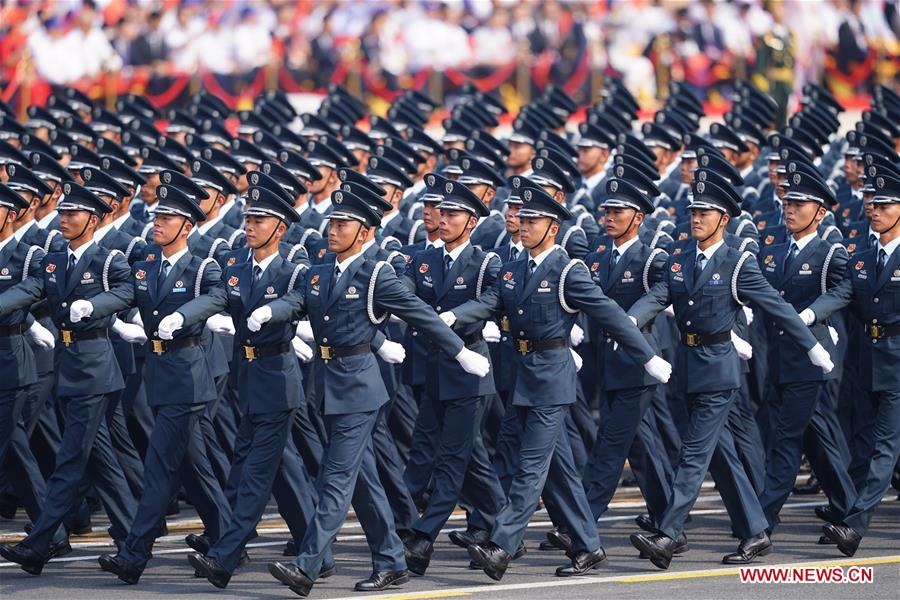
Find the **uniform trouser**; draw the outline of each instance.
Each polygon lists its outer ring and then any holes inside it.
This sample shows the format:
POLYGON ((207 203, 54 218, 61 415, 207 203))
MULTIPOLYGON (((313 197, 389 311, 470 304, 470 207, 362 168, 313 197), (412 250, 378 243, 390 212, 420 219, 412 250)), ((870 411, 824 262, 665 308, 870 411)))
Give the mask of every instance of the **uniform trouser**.
POLYGON ((519 458, 517 452, 519 439, 521 435, 521 425, 516 407, 512 406, 512 399, 508 397, 507 404, 497 437, 496 449, 493 462, 495 470, 501 483, 504 493, 508 495, 512 481, 518 467, 519 458))
MULTIPOLYGON (((614 494, 623 470, 625 459, 632 454, 631 449, 637 445, 638 454, 645 456, 657 454, 658 445, 647 446, 639 433, 644 422, 644 434, 650 433, 644 417, 651 403, 656 386, 644 386, 609 391, 605 393, 608 400, 607 414, 601 425, 586 468, 584 485, 595 521, 604 513, 614 494)), ((670 482, 666 480, 665 467, 668 461, 665 454, 630 463, 641 487, 652 518, 660 515, 668 498, 670 482), (650 467, 648 472, 641 467, 650 467), (638 477, 638 471, 645 471, 638 477)))
POLYGON ((849 473, 850 452, 836 413, 835 402, 838 387, 829 382, 820 396, 809 425, 804 433, 803 452, 807 456, 834 513, 842 515, 847 513, 858 495, 858 491, 849 473))
POLYGON ((81 500, 79 493, 81 482, 87 479, 96 489, 112 523, 111 534, 114 539, 123 540, 131 526, 136 508, 136 504, 112 449, 105 417, 107 402, 106 394, 59 397, 66 411, 65 427, 55 469, 47 484, 47 495, 42 512, 31 533, 22 543, 37 553, 46 556, 52 537, 68 512, 81 500))
POLYGON ((325 416, 329 440, 317 482, 318 499, 314 518, 309 524, 294 564, 311 580, 315 580, 329 550, 341 528, 352 500, 373 556, 374 571, 405 570, 406 566, 403 545, 396 533, 392 513, 377 474, 372 438, 380 410, 366 412, 325 416))
POLYGON ((237 426, 235 420, 236 409, 233 405, 235 390, 229 385, 227 375, 216 379, 217 395, 216 399, 209 403, 200 420, 201 429, 206 445, 206 449, 212 468, 222 487, 226 487, 229 477, 230 465, 234 457, 234 447, 237 435, 237 426))
POLYGON ((672 470, 673 465, 677 463, 681 445, 681 434, 678 429, 673 418, 667 394, 666 386, 658 385, 654 389, 651 408, 647 413, 658 435, 658 443, 661 444, 669 463, 668 470, 672 470))
POLYGON ((842 521, 863 537, 867 532, 874 512, 891 483, 892 474, 900 452, 900 390, 887 390, 889 391, 867 392, 876 408, 875 417, 866 429, 866 433, 871 442, 872 449, 868 470, 856 501, 842 521))
POLYGON ((122 391, 110 393, 106 411, 107 424, 114 452, 125 476, 133 496, 138 499, 142 494, 145 478, 143 464, 141 457, 135 447, 128 429, 121 401, 122 397, 122 391))
POLYGON ((143 380, 143 369, 145 362, 144 357, 135 357, 136 365, 135 372, 126 378, 126 386, 122 394, 122 404, 131 437, 135 447, 141 456, 145 457, 149 444, 149 440, 152 433, 154 420, 152 410, 150 409, 143 380))
POLYGON ((411 387, 402 383, 398 383, 393 397, 392 408, 388 416, 389 430, 394 440, 398 455, 404 465, 409 457, 418 406, 411 387))
POLYGON ((687 395, 690 408, 689 426, 683 439, 680 458, 675 470, 672 491, 659 524, 660 532, 673 539, 677 539, 683 530, 684 522, 699 494, 703 480, 717 449, 721 450, 718 469, 714 468, 714 478, 732 521, 732 529, 742 538, 752 537, 765 529, 767 525, 756 495, 735 450, 732 436, 726 425, 729 413, 737 397, 737 389, 715 392, 707 392, 687 395), (728 500, 734 500, 734 506, 728 500))
POLYGON ((239 479, 236 485, 231 517, 222 535, 209 551, 208 556, 216 561, 231 574, 235 570, 246 543, 254 535, 256 526, 265 511, 281 461, 294 413, 294 409, 278 412, 243 415, 235 442, 235 462, 241 464, 239 479))
POLYGON ((878 400, 878 395, 858 388, 853 399, 852 413, 852 435, 849 443, 851 451, 851 459, 849 467, 849 473, 858 491, 865 487, 870 465, 870 461, 874 451, 874 438, 872 434, 872 427, 876 420, 879 409, 878 400))
POLYGON ((481 430, 486 397, 480 396, 443 401, 426 397, 422 402, 431 404, 440 424, 440 431, 432 476, 434 488, 425 512, 412 528, 434 541, 454 509, 465 485, 467 497, 481 516, 480 528, 488 530, 493 526, 493 516, 502 508, 504 501, 502 489, 489 461, 483 442, 481 430))
POLYGON ((833 505, 843 514, 849 509, 856 497, 856 492, 842 459, 837 440, 831 437, 834 433, 813 424, 814 416, 822 404, 827 405, 827 399, 821 397, 826 393, 824 382, 811 381, 787 383, 775 386, 776 394, 773 407, 771 439, 768 452, 765 490, 759 497, 771 531, 778 522, 779 512, 793 489, 800 466, 802 452, 807 443, 817 443, 825 451, 809 454, 810 460, 816 473, 832 473, 826 478, 832 491, 828 497, 836 496, 833 505), (838 462, 834 468, 820 462, 823 457, 838 462), (813 436, 804 435, 808 430, 813 436))
POLYGON ((311 409, 308 403, 304 402, 295 415, 292 430, 292 438, 302 458, 308 473, 315 474, 319 472, 324 451, 322 438, 311 413, 311 409))
POLYGON ((120 555, 139 570, 143 570, 149 558, 159 525, 163 521, 169 502, 182 483, 202 519, 211 539, 216 540, 230 518, 230 508, 206 458, 204 443, 198 425, 199 417, 205 408, 204 404, 177 405, 162 405, 155 409, 155 423, 150 439, 145 462, 146 481, 133 524, 120 555))
POLYGON ((565 417, 569 409, 568 405, 540 407, 513 407, 521 430, 517 445, 518 466, 510 485, 507 502, 497 515, 490 537, 491 541, 513 556, 522 540, 542 491, 560 511, 558 521, 566 526, 572 535, 573 552, 592 551, 600 547, 595 524, 572 454, 565 428, 565 417))
MULTIPOLYGON (((43 499, 46 493, 46 484, 29 446, 22 413, 27 400, 27 387, 0 391, 0 464, 7 475, 11 490, 19 499, 32 522, 37 521, 41 512, 43 499)), ((56 543, 65 539, 65 532, 60 526, 51 542, 56 543)))
POLYGON ((739 390, 737 399, 733 408, 729 414, 728 426, 732 433, 739 458, 757 495, 761 494, 765 486, 766 466, 766 454, 758 424, 754 416, 746 382, 747 378, 746 373, 742 378, 745 383, 739 390))
POLYGON ((394 516, 394 520, 397 528, 403 530, 410 529, 419 516, 417 509, 403 477, 404 466, 388 426, 388 416, 393 406, 389 403, 382 406, 378 413, 375 428, 372 435, 373 447, 378 475, 394 516))
MULTIPOLYGON (((429 490, 435 461, 434 448, 439 444, 441 429, 435 411, 434 404, 425 393, 421 393, 416 421, 413 431, 409 457, 404 473, 404 480, 412 498, 417 502, 423 499, 429 490)), ((418 390, 422 391, 422 386, 416 386, 418 390)))

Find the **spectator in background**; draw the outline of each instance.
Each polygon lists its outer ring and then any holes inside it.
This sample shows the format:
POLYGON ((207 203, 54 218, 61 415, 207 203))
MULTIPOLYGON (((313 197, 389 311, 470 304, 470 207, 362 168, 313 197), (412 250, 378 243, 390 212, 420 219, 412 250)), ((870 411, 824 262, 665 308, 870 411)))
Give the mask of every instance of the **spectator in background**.
POLYGON ((252 70, 267 65, 272 57, 272 37, 270 32, 262 22, 258 11, 251 6, 247 6, 241 12, 240 21, 234 30, 233 37, 235 60, 235 68, 240 71, 252 70))
POLYGON ((132 66, 156 66, 160 63, 170 59, 170 50, 164 33, 161 28, 162 16, 159 11, 155 10, 148 15, 147 22, 147 30, 136 38, 130 46, 129 61, 132 66))
POLYGON ((853 68, 864 61, 868 55, 869 47, 865 29, 860 17, 862 5, 861 0, 848 0, 846 8, 842 15, 842 22, 838 31, 838 47, 837 52, 838 68, 843 72, 849 74, 853 68))
POLYGON ((472 41, 473 55, 472 60, 475 65, 492 66, 506 65, 516 59, 516 45, 509 27, 510 20, 508 10, 501 6, 495 6, 493 12, 484 24, 475 28, 471 37, 472 41))

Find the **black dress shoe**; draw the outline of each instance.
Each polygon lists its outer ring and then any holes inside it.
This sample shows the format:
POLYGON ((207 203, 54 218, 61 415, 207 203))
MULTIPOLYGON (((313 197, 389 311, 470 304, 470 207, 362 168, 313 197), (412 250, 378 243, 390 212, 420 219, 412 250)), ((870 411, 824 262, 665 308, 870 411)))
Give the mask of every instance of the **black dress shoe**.
POLYGON ((322 565, 319 572, 318 579, 325 579, 331 577, 336 574, 336 563, 333 563, 329 565, 322 565))
POLYGON ((566 552, 570 552, 572 547, 572 540, 570 535, 557 529, 554 529, 546 533, 547 540, 555 549, 562 550, 566 552))
POLYGON ((827 523, 840 523, 841 520, 839 516, 832 510, 830 506, 818 506, 820 507, 815 507, 814 512, 817 518, 827 523))
POLYGON ((661 569, 668 569, 675 549, 676 541, 663 534, 655 534, 651 535, 641 534, 631 534, 630 539, 633 546, 648 557, 652 564, 661 569))
POLYGON ((470 557, 489 577, 499 582, 505 573, 512 558, 506 551, 490 541, 483 545, 477 544, 469 546, 467 550, 470 557))
MULTIPOLYGON (((66 531, 70 535, 88 535, 93 532, 92 523, 90 517, 85 521, 65 526, 66 531)), ((29 523, 26 527, 26 532, 30 534, 33 525, 29 523)))
POLYGON ((638 527, 644 531, 651 533, 658 533, 658 531, 649 515, 647 514, 639 514, 635 519, 635 523, 638 527))
POLYGON ((414 535, 412 539, 404 542, 404 552, 408 568, 411 573, 416 576, 423 576, 428 568, 433 551, 433 543, 426 537, 414 535))
POLYGON ((517 548, 515 553, 512 557, 513 560, 517 560, 523 556, 527 553, 527 548, 523 540, 517 548))
POLYGON ((117 555, 112 555, 107 553, 99 556, 98 561, 100 566, 103 571, 114 574, 122 581, 130 585, 137 584, 143 572, 133 566, 125 559, 117 555))
POLYGON ((600 563, 606 558, 606 553, 602 547, 594 551, 578 553, 572 560, 572 564, 569 566, 560 567, 556 569, 556 575, 560 577, 568 577, 586 575, 591 571, 599 567, 600 563))
POLYGON ((824 534, 819 537, 817 541, 817 545, 834 545, 835 543, 833 540, 826 535, 825 536, 824 534))
POLYGON ((237 567, 241 567, 245 566, 251 562, 251 558, 246 550, 244 550, 238 562, 237 567))
POLYGON ((199 553, 192 553, 188 555, 188 560, 195 570, 199 572, 213 585, 218 588, 223 589, 228 586, 231 576, 218 562, 199 553))
POLYGON ((817 494, 822 490, 815 475, 811 473, 806 483, 797 485, 793 489, 793 493, 797 495, 813 495, 817 494))
POLYGON ((272 562, 268 564, 268 570, 273 577, 283 584, 287 586, 295 593, 303 597, 308 596, 313 586, 313 581, 306 576, 301 570, 291 563, 272 562))
POLYGON ((67 538, 61 541, 56 543, 51 543, 48 550, 48 555, 47 559, 48 561, 53 558, 64 556, 72 552, 72 548, 67 538))
POLYGON ((379 591, 391 586, 401 586, 409 581, 409 570, 401 570, 399 571, 393 571, 373 572, 368 579, 356 583, 354 589, 361 592, 379 591))
POLYGON ((489 536, 489 532, 479 529, 473 529, 475 528, 462 531, 453 531, 448 534, 448 537, 453 544, 463 548, 467 548, 472 545, 477 544, 482 544, 487 543, 489 536))
MULTIPOLYGON (((683 531, 675 541, 675 546, 673 550, 673 555, 678 555, 683 554, 690 549, 687 542, 686 534, 683 531)), ((644 559, 649 559, 649 555, 642 552, 639 554, 639 558, 644 559)))
POLYGON ((286 557, 296 557, 298 553, 296 543, 293 539, 289 539, 286 543, 283 550, 282 555, 286 557))
POLYGON ((773 545, 768 535, 764 532, 741 541, 736 552, 725 555, 722 560, 722 564, 748 564, 753 561, 756 557, 770 554, 773 550, 773 545))
POLYGON ((845 525, 827 524, 823 526, 823 531, 826 536, 836 543, 839 551, 849 557, 854 556, 862 539, 860 535, 853 529, 845 525))
POLYGON ((188 534, 185 538, 185 543, 191 548, 197 552, 205 556, 209 551, 211 547, 210 539, 206 535, 198 534, 188 534))
POLYGON ((5 544, 0 544, 0 556, 11 562, 19 564, 22 569, 29 574, 37 576, 41 574, 42 570, 48 559, 40 555, 34 551, 20 543, 13 546, 5 544))

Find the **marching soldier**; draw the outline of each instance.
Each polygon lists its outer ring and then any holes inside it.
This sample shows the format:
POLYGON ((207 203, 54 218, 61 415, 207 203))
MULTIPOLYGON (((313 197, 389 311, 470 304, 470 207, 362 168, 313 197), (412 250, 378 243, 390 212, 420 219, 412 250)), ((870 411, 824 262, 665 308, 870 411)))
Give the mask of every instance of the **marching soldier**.
POLYGON ((563 512, 572 535, 571 566, 557 568, 557 576, 584 575, 597 568, 606 557, 597 536, 595 523, 573 460, 565 425, 565 416, 575 399, 576 366, 569 349, 569 333, 579 311, 600 322, 634 359, 656 378, 664 382, 670 375, 669 364, 656 356, 639 331, 627 324, 623 311, 594 285, 583 263, 576 259, 571 260, 555 242, 561 223, 571 218, 571 213, 541 188, 522 190, 523 207, 519 212, 521 240, 529 252, 528 256, 507 264, 496 284, 477 298, 441 314, 444 323, 466 325, 495 316, 501 311, 508 316, 511 331, 516 335, 517 365, 512 401, 522 428, 518 442, 519 466, 508 493, 508 501, 497 516, 487 542, 468 546, 469 557, 492 578, 500 581, 518 549, 542 489, 563 512))
MULTIPOLYGON (((138 308, 151 347, 145 363, 144 376, 149 405, 154 412, 154 423, 144 466, 144 491, 140 498, 135 518, 126 540, 116 555, 102 554, 99 560, 102 569, 116 575, 125 583, 137 583, 149 559, 153 543, 170 501, 180 485, 184 485, 211 538, 217 539, 224 530, 230 516, 230 508, 209 463, 199 425, 200 418, 208 403, 216 399, 216 389, 200 340, 203 324, 179 331, 177 336, 167 341, 155 337, 161 317, 198 295, 207 293, 219 283, 220 269, 213 259, 191 256, 187 246, 189 231, 204 217, 201 208, 186 195, 171 186, 163 185, 156 189, 159 196, 154 215, 154 240, 163 251, 158 260, 137 262, 133 268, 131 303, 138 308)), ((75 310, 88 310, 92 319, 104 318, 111 310, 109 293, 77 302, 75 310)))
POLYGON ((61 234, 70 242, 67 251, 47 254, 40 277, 29 278, 0 294, 0 315, 8 314, 46 297, 53 319, 59 330, 59 348, 57 352, 57 397, 66 412, 65 428, 54 472, 49 481, 44 508, 28 537, 15 546, 0 545, 0 556, 21 565, 26 572, 39 576, 52 551, 52 538, 66 514, 80 501, 81 482, 86 479, 94 484, 112 521, 111 537, 120 543, 125 540, 135 512, 135 502, 112 449, 105 417, 109 395, 122 389, 124 383, 107 333, 114 317, 85 320, 70 307, 77 300, 108 292, 119 298, 115 309, 124 309, 127 305, 130 268, 121 252, 104 250, 93 241, 94 232, 102 216, 112 210, 107 203, 77 184, 67 182, 64 186, 65 199, 59 205, 61 234))
POLYGON ((667 507, 657 525, 659 533, 651 535, 632 534, 631 543, 659 568, 667 569, 680 542, 685 519, 699 493, 701 484, 717 447, 722 453, 731 484, 721 490, 733 496, 725 501, 743 513, 732 517, 732 527, 742 540, 737 551, 722 558, 726 564, 744 564, 771 552, 772 545, 765 531, 768 525, 751 484, 736 452, 731 431, 725 424, 741 383, 739 358, 732 341, 732 330, 741 308, 748 300, 763 309, 793 338, 797 339, 814 365, 827 372, 833 368, 829 355, 808 330, 799 326, 795 313, 761 275, 751 252, 742 253, 724 244, 723 235, 729 219, 741 213, 733 195, 710 182, 698 181, 692 187, 691 230, 697 246, 670 258, 665 277, 629 309, 629 316, 641 327, 671 303, 682 336, 678 367, 690 406, 690 425, 683 438, 681 453, 667 507))
POLYGON ((872 228, 880 237, 874 246, 855 255, 840 284, 802 311, 800 316, 808 326, 820 322, 847 305, 865 326, 856 349, 859 354, 858 368, 859 384, 865 395, 857 399, 875 418, 864 427, 863 439, 870 450, 867 473, 856 500, 845 514, 837 515, 834 523, 826 523, 822 529, 844 555, 853 556, 868 530, 873 513, 890 485, 894 467, 900 454, 900 377, 898 343, 900 337, 900 253, 896 250, 900 244, 900 180, 880 175, 874 179, 875 195, 872 200, 872 228))
POLYGON ((421 331, 441 341, 439 347, 455 358, 466 370, 485 377, 489 368, 488 360, 465 347, 464 342, 441 323, 429 308, 402 285, 387 263, 367 260, 361 249, 378 221, 378 214, 359 196, 343 190, 333 193, 334 209, 330 216, 329 247, 336 255, 335 264, 314 265, 298 291, 253 313, 250 319, 265 323, 286 323, 308 312, 323 369, 319 382, 330 443, 318 479, 319 497, 315 515, 300 546, 294 563, 270 563, 269 572, 301 597, 310 594, 326 552, 334 540, 346 516, 356 481, 356 496, 362 492, 366 502, 356 503, 357 515, 369 540, 374 570, 370 578, 355 585, 358 591, 374 591, 409 580, 401 542, 394 531, 393 517, 376 472, 371 437, 382 405, 389 399, 372 353, 372 342, 378 327, 390 310, 421 331))

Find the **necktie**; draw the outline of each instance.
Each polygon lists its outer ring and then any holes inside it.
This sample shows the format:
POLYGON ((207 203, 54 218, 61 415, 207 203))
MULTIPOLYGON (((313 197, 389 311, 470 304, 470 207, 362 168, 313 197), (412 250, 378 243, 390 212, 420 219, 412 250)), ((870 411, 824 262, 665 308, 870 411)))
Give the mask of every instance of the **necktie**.
POLYGON ((510 261, 513 261, 517 259, 519 252, 517 247, 513 246, 511 246, 510 255, 510 261))
POLYGON ((528 265, 528 275, 529 279, 530 277, 534 272, 537 266, 537 265, 535 261, 536 260, 530 259, 528 265))
POLYGON ((694 273, 694 278, 695 282, 699 281, 707 260, 705 254, 699 254, 696 261, 694 273))
POLYGON ((262 274, 262 269, 259 265, 255 265, 253 269, 253 276, 254 282, 258 282, 262 274))
POLYGON ((337 283, 341 275, 341 271, 339 266, 336 265, 334 271, 334 275, 333 279, 334 283, 337 283))
POLYGON ((886 265, 887 261, 887 254, 884 248, 879 249, 878 259, 876 265, 876 278, 880 278, 881 275, 886 265))
POLYGON ((76 264, 76 259, 74 254, 70 254, 69 257, 66 273, 66 278, 68 282, 70 280, 75 268, 76 264))
POLYGON ((877 246, 878 239, 875 235, 871 234, 869 236, 869 247, 873 248, 877 246))
POLYGON ((448 273, 451 268, 453 262, 451 257, 449 254, 445 254, 444 257, 444 274, 448 273))
POLYGON ((620 257, 619 251, 617 249, 613 249, 612 253, 611 254, 611 268, 616 266, 620 257))
POLYGON ((784 265, 784 271, 788 272, 792 265, 798 253, 798 247, 796 243, 792 242, 784 265))
POLYGON ((168 260, 163 260, 160 269, 158 277, 158 281, 161 283, 168 275, 170 267, 170 264, 168 260))

